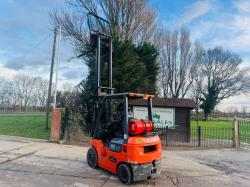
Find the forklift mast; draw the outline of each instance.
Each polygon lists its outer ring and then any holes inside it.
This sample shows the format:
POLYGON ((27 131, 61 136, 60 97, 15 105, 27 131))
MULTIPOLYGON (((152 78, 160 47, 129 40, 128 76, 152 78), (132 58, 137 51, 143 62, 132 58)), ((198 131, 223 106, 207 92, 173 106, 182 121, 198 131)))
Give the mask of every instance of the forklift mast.
POLYGON ((108 91, 108 94, 112 94, 114 89, 112 87, 112 36, 111 32, 110 23, 106 20, 92 13, 88 13, 88 24, 90 32, 90 39, 91 45, 95 48, 96 54, 96 61, 95 65, 96 69, 96 91, 95 93, 96 97, 100 97, 105 95, 106 93, 102 91, 108 91), (102 42, 108 41, 108 75, 107 80, 108 78, 108 86, 105 87, 101 85, 101 50, 102 42))
POLYGON ((95 89, 94 93, 95 97, 94 116, 93 125, 93 130, 95 129, 98 112, 100 103, 100 99, 101 97, 106 95, 107 94, 113 94, 114 87, 113 89, 112 86, 112 47, 113 49, 112 42, 112 34, 110 24, 108 21, 90 12, 87 16, 88 20, 88 25, 90 33, 90 42, 96 53, 96 57, 95 68, 96 68, 95 75, 95 89), (107 86, 103 86, 101 82, 101 52, 102 42, 107 42, 108 44, 108 64, 107 75, 106 79, 108 79, 108 84, 107 86))

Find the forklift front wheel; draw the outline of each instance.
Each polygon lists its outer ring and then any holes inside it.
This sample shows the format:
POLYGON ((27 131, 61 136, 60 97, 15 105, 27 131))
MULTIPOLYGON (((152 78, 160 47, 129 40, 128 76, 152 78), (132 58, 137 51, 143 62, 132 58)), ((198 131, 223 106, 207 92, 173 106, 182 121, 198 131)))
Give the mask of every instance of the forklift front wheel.
POLYGON ((89 149, 87 153, 87 159, 88 165, 92 168, 97 168, 98 164, 98 157, 95 147, 94 149, 93 147, 89 149))
POLYGON ((131 168, 130 169, 129 165, 125 164, 121 164, 118 166, 117 173, 121 182, 124 182, 122 183, 129 185, 127 184, 131 184, 133 180, 133 176, 131 168))

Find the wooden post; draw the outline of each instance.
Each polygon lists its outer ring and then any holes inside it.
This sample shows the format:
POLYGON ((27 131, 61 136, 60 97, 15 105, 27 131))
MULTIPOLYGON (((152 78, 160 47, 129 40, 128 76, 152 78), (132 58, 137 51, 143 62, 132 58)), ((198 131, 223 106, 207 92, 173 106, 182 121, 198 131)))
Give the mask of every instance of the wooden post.
POLYGON ((53 44, 52 57, 51 64, 50 75, 48 91, 47 105, 46 108, 46 118, 45 129, 49 130, 49 116, 51 105, 50 107, 51 103, 51 94, 53 78, 54 65, 55 57, 56 48, 57 32, 57 28, 55 28, 54 33, 54 39, 53 44))
POLYGON ((51 130, 51 134, 50 141, 53 142, 59 142, 60 138, 60 134, 61 122, 61 109, 59 108, 53 108, 52 111, 52 119, 51 130))
POLYGON ((238 123, 236 119, 236 117, 235 117, 233 122, 232 125, 232 138, 233 146, 234 148, 238 148, 240 147, 239 134, 239 127, 238 123))

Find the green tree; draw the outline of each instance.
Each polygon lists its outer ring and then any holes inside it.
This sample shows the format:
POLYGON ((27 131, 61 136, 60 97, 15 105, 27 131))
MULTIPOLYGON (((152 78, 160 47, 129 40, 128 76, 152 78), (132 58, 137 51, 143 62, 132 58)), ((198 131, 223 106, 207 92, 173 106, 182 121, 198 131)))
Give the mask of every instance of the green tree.
POLYGON ((218 93, 219 93, 215 86, 213 85, 210 87, 208 87, 207 93, 203 95, 203 98, 200 98, 201 103, 200 107, 204 112, 204 118, 207 122, 208 116, 211 112, 212 112, 214 108, 218 103, 218 93))
POLYGON ((120 92, 139 92, 151 94, 156 94, 156 83, 158 72, 158 66, 156 60, 158 54, 156 48, 152 44, 148 43, 144 43, 139 46, 135 46, 132 41, 127 40, 125 41, 121 41, 117 40, 114 44, 115 48, 113 56, 113 80, 114 84, 115 92, 119 93, 120 92))
POLYGON ((139 55, 141 60, 144 64, 145 65, 145 69, 144 74, 145 74, 144 78, 145 82, 144 88, 146 88, 146 90, 144 90, 144 92, 152 94, 157 94, 157 78, 159 71, 159 66, 156 60, 159 53, 158 52, 154 45, 150 43, 143 43, 143 45, 138 46, 137 49, 139 55))
MULTIPOLYGON (((132 41, 128 40, 119 40, 114 40, 113 65, 113 87, 115 88, 114 93, 129 92, 138 92, 152 94, 157 94, 157 88, 156 84, 158 72, 158 65, 156 61, 158 53, 156 49, 153 44, 147 43, 143 43, 142 45, 136 46, 132 41)), ((96 78, 95 69, 95 59, 91 53, 85 53, 93 57, 88 59, 87 64, 89 69, 89 73, 86 79, 80 85, 82 92, 82 102, 84 105, 87 123, 90 124, 93 118, 93 108, 95 99, 95 82, 96 78)), ((105 76, 106 67, 107 59, 105 59, 105 55, 101 55, 103 56, 101 64, 101 75, 105 76)), ((102 77, 102 80, 107 80, 107 77, 102 77)), ((106 52, 103 49, 102 52, 106 52)))

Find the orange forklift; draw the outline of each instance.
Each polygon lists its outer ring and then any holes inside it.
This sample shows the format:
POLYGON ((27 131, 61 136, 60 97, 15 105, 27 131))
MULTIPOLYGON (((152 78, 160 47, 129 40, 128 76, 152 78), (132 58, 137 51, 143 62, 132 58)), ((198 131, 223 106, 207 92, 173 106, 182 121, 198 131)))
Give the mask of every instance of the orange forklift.
POLYGON ((159 136, 155 134, 152 116, 152 101, 153 95, 133 93, 113 93, 114 88, 112 88, 112 36, 109 22, 94 14, 90 13, 88 15, 88 24, 90 31, 90 39, 96 52, 96 97, 93 128, 91 135, 93 138, 90 142, 91 147, 87 153, 87 159, 88 165, 92 168, 100 167, 109 171, 114 174, 117 174, 121 182, 128 184, 132 183, 134 181, 141 181, 153 178, 160 173, 161 152, 162 152, 161 144, 159 136), (133 106, 130 104, 134 101, 140 99, 144 100, 147 104, 147 117, 143 116, 142 119, 134 118, 133 106), (108 51, 107 73, 108 86, 105 87, 101 85, 101 65, 101 51, 108 51), (106 46, 109 50, 101 50, 102 46, 106 46), (106 43, 109 45, 102 45, 102 42, 106 43))

